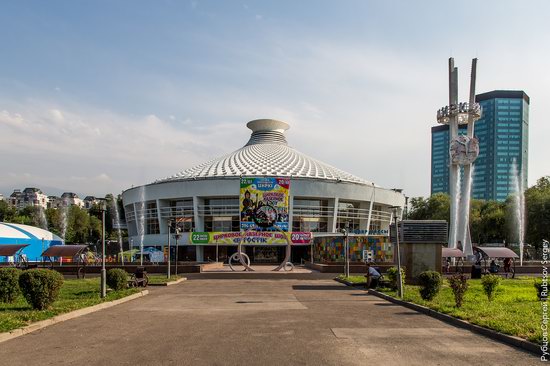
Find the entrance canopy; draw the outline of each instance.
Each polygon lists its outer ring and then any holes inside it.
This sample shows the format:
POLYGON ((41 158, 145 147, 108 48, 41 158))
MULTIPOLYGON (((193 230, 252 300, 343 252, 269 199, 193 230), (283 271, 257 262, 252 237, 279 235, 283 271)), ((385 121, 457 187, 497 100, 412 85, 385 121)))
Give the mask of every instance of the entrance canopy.
POLYGON ((454 258, 462 258, 467 256, 459 249, 455 248, 444 248, 446 247, 442 248, 442 257, 445 258, 449 258, 447 257, 454 258))
POLYGON ((12 256, 16 254, 17 252, 23 248, 27 247, 30 244, 14 244, 12 245, 0 245, 0 256, 12 256))
POLYGON ((87 245, 56 245, 50 247, 43 252, 41 256, 46 257, 44 256, 53 257, 73 257, 80 253, 88 247, 87 245))
POLYGON ((519 258, 519 257, 515 252, 508 248, 502 247, 474 247, 474 251, 478 250, 479 251, 485 256, 491 258, 519 258))

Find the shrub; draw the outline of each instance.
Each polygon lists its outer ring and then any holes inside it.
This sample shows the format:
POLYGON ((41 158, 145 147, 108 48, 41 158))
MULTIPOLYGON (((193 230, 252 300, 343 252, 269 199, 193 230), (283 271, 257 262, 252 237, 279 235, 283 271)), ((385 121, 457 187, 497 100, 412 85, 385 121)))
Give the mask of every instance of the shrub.
POLYGON ((124 289, 127 287, 128 274, 125 270, 118 268, 114 268, 107 271, 106 281, 108 286, 112 289, 116 291, 124 289))
POLYGON ((537 295, 540 301, 541 300, 546 301, 548 297, 548 285, 543 286, 543 282, 540 280, 536 279, 534 282, 534 287, 535 287, 537 291, 537 295))
POLYGON ((458 274, 451 276, 448 280, 449 284, 451 288, 455 299, 455 303, 456 307, 461 307, 463 302, 464 296, 468 288, 468 284, 467 277, 463 274, 458 274))
POLYGON ((9 303, 13 303, 16 299, 20 293, 19 284, 19 277, 22 271, 16 268, 6 267, 8 268, 0 268, 0 302, 9 303))
POLYGON ((63 284, 63 276, 59 273, 53 270, 43 269, 31 269, 23 272, 19 278, 19 285, 24 296, 28 303, 35 309, 42 310, 48 308, 56 299, 63 284))
POLYGON ((497 288, 500 283, 501 278, 498 276, 490 274, 486 275, 484 275, 481 280, 483 288, 484 291, 487 296, 489 301, 492 301, 495 295, 495 292, 497 288))
POLYGON ((420 292, 421 298, 425 300, 430 301, 439 293, 441 286, 442 279, 441 274, 435 271, 425 271, 420 273, 418 277, 418 282, 420 286, 420 292))
MULTIPOLYGON (((386 275, 390 284, 390 287, 395 291, 398 287, 398 274, 397 267, 391 267, 386 271, 386 275)), ((404 268, 401 268, 401 274, 402 284, 404 287, 405 279, 405 272, 404 268)))

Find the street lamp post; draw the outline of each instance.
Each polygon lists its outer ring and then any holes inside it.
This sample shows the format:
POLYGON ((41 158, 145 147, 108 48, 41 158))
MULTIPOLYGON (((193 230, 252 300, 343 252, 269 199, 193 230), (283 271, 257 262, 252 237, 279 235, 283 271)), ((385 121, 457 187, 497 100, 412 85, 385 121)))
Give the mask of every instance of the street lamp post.
POLYGON ((344 248, 345 254, 344 275, 348 278, 350 274, 349 271, 349 242, 348 237, 349 233, 348 229, 350 228, 346 227, 342 229, 341 230, 344 236, 344 248))
POLYGON ((105 257, 105 214, 106 208, 105 210, 105 205, 103 204, 101 209, 102 213, 102 258, 101 279, 101 298, 105 298, 106 296, 106 278, 105 257))
POLYGON ((170 251, 170 245, 171 227, 171 220, 169 220, 168 223, 168 248, 167 267, 167 277, 169 280, 171 276, 170 271, 171 270, 170 265, 171 260, 170 251))
POLYGON ((403 299, 403 288, 401 268, 400 257, 399 231, 398 230, 398 218, 400 206, 393 206, 389 208, 392 208, 394 211, 395 233, 396 237, 396 241, 397 269, 398 291, 398 296, 403 299))
POLYGON ((175 276, 179 275, 178 274, 178 261, 179 257, 178 250, 178 240, 180 237, 180 230, 176 225, 176 232, 175 236, 176 244, 175 263, 175 276))
MULTIPOLYGON (((41 240, 42 242, 42 253, 44 253, 44 238, 43 236, 41 240)), ((42 266, 44 266, 44 256, 42 256, 42 266)))

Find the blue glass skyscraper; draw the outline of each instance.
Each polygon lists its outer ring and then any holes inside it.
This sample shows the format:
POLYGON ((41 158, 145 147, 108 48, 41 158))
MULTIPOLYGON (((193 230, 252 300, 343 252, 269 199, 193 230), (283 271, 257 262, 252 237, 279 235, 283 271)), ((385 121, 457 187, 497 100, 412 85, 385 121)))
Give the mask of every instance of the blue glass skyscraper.
MULTIPOLYGON (((523 187, 527 187, 528 154, 529 98, 524 91, 508 91, 498 90, 477 95, 476 102, 480 103, 482 108, 482 116, 475 124, 474 135, 479 139, 480 153, 474 164, 472 198, 503 201, 514 191, 514 164, 522 175, 523 181, 523 187)), ((440 192, 449 193, 449 131, 446 125, 432 127, 431 194, 440 192)), ((465 133, 465 128, 459 132, 465 133)))

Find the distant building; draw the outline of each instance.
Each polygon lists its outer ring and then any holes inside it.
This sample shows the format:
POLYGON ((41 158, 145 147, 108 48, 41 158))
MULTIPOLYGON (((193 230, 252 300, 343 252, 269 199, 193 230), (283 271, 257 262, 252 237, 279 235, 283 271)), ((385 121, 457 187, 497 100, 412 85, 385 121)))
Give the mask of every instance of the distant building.
POLYGON ((76 206, 80 207, 80 208, 84 207, 84 200, 80 199, 78 195, 72 192, 67 192, 63 193, 60 199, 63 207, 76 206))
POLYGON ((60 197, 54 195, 50 195, 49 197, 48 195, 48 208, 58 208, 62 206, 62 201, 60 197))
POLYGON ((106 199, 104 198, 100 198, 93 196, 86 196, 83 201, 85 210, 89 210, 90 209, 95 205, 102 204, 100 203, 106 202, 106 199))
MULTIPOLYGON (((474 134, 479 140, 480 153, 473 166, 473 178, 472 197, 478 199, 504 201, 514 190, 515 171, 519 172, 522 178, 523 188, 527 187, 529 107, 530 101, 529 97, 524 91, 508 91, 499 90, 477 95, 476 100, 482 106, 482 117, 475 123, 474 134)), ((449 154, 448 150, 449 142, 449 131, 447 125, 432 127, 431 194, 440 192, 449 193, 449 154)), ((465 127, 458 132, 466 133, 465 127)))
POLYGON ((4 201, 5 199, 3 195, 4 194, 0 194, 0 201, 4 201))
POLYGON ((10 206, 18 209, 22 209, 26 207, 33 206, 39 206, 47 209, 48 202, 48 198, 39 188, 30 187, 25 189, 22 191, 17 189, 11 194, 8 202, 10 206))

